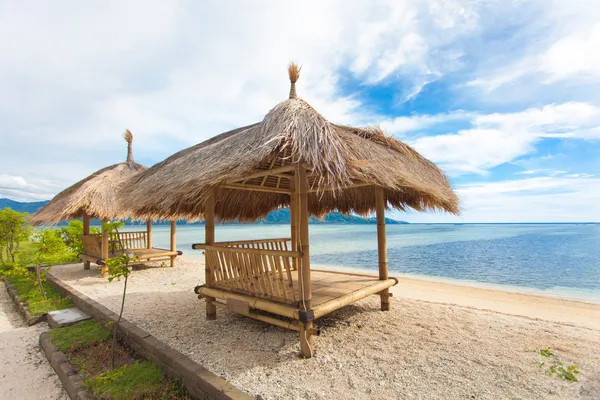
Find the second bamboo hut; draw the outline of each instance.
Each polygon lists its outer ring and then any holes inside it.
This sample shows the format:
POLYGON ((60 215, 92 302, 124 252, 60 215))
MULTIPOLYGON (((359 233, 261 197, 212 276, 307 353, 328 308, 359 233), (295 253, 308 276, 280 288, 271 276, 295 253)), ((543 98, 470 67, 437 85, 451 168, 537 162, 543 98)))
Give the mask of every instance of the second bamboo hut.
POLYGON ((128 129, 124 135, 127 145, 127 157, 125 162, 113 165, 100 170, 64 190, 57 195, 46 205, 30 218, 33 225, 53 225, 70 219, 83 218, 83 252, 77 256, 83 261, 85 269, 89 269, 92 262, 101 266, 103 275, 106 275, 106 261, 124 251, 133 253, 135 257, 134 263, 141 263, 147 261, 170 261, 171 266, 174 266, 176 256, 180 254, 175 248, 175 221, 171 221, 171 249, 154 248, 152 241, 152 219, 147 219, 146 224, 146 231, 116 232, 110 232, 107 226, 109 221, 123 216, 120 212, 121 208, 121 200, 118 195, 119 189, 128 187, 132 177, 148 168, 134 161, 132 148, 133 136, 128 129), (102 220, 102 233, 92 233, 90 230, 90 219, 102 220))

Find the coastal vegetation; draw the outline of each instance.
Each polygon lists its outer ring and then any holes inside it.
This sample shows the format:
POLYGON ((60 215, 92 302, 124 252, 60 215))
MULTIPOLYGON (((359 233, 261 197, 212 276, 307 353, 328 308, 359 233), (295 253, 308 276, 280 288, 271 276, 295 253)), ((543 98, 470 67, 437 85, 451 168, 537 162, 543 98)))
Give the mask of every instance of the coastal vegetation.
POLYGON ((0 278, 7 278, 15 288, 21 300, 26 304, 32 316, 38 316, 53 310, 68 308, 71 304, 70 300, 62 296, 56 289, 46 282, 45 276, 50 266, 75 262, 82 248, 81 235, 83 227, 81 221, 71 221, 65 226, 58 228, 33 229, 28 222, 28 214, 15 211, 9 208, 0 210, 0 271, 0 278))
POLYGON ((556 376, 564 380, 574 382, 578 382, 577 376, 580 372, 578 367, 574 365, 565 366, 558 355, 549 347, 537 351, 545 359, 539 362, 539 368, 545 369, 547 375, 552 376, 556 376))

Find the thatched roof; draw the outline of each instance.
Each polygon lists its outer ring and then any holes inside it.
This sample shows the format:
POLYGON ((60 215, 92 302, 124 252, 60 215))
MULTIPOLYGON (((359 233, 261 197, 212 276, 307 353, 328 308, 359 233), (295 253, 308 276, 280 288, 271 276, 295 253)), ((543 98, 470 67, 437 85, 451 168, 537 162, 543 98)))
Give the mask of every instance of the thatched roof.
POLYGON ((92 218, 99 219, 112 219, 118 217, 119 202, 117 196, 118 189, 135 174, 148 168, 134 162, 132 151, 133 135, 127 130, 124 137, 128 145, 127 158, 125 162, 104 168, 64 190, 53 198, 50 202, 30 218, 33 225, 52 225, 65 220, 82 217, 85 212, 92 218))
POLYGON ((373 186, 384 187, 388 207, 397 209, 434 210, 459 213, 458 200, 444 174, 433 164, 407 145, 384 134, 379 128, 356 128, 334 124, 328 121, 303 100, 296 97, 295 83, 299 75, 299 69, 292 63, 289 72, 291 82, 290 97, 273 108, 261 122, 226 132, 175 154, 135 177, 131 186, 121 193, 124 200, 124 214, 141 218, 202 220, 205 200, 212 190, 216 190, 215 216, 220 220, 250 221, 264 216, 272 210, 289 204, 290 179, 283 173, 252 179, 244 179, 253 173, 297 163, 307 165, 311 168, 309 184, 313 191, 309 196, 309 213, 319 216, 333 210, 364 215, 375 210, 375 197, 373 186), (275 193, 234 189, 234 187, 260 186, 280 191, 275 193))

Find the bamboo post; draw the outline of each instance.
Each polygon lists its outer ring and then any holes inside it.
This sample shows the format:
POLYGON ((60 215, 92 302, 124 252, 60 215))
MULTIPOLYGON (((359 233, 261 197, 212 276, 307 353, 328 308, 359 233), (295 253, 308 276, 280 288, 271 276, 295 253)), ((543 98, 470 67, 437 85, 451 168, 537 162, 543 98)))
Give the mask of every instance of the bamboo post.
MULTIPOLYGON (((383 188, 378 187, 375 189, 376 199, 376 210, 377 230, 378 252, 378 258, 379 280, 388 280, 388 268, 387 255, 386 238, 385 215, 385 198, 383 188)), ((381 311, 389 311, 390 307, 390 302, 389 289, 386 289, 380 292, 381 304, 381 311)))
MULTIPOLYGON (((308 181, 305 167, 299 165, 296 171, 296 182, 295 187, 298 198, 297 202, 299 225, 299 231, 298 242, 301 255, 301 262, 298 270, 300 293, 300 298, 299 305, 302 310, 310 310, 312 307, 312 292, 310 268, 309 236, 308 217, 308 181)), ((300 324, 300 343, 302 356, 306 358, 312 357, 314 347, 312 335, 313 325, 313 321, 300 324)))
MULTIPOLYGON (((294 251, 301 251, 298 247, 298 211, 297 207, 298 203, 298 194, 295 188, 295 176, 294 179, 290 181, 290 184, 292 192, 290 195, 290 216, 291 238, 291 249, 294 251)), ((292 260, 292 267, 294 270, 298 270, 298 261, 295 257, 292 260)))
MULTIPOLYGON (((102 222, 102 261, 105 263, 109 258, 109 234, 107 224, 107 219, 103 219, 102 222)), ((102 276, 105 277, 108 275, 108 268, 106 264, 102 266, 102 276)))
MULTIPOLYGON (((88 213, 84 213, 83 216, 83 235, 85 236, 89 235, 90 231, 90 221, 88 213)), ((89 270, 90 268, 90 261, 84 261, 84 270, 89 270)), ((85 252, 85 247, 83 250, 84 254, 85 252)))
POLYGON ((153 220, 149 219, 147 221, 147 240, 146 238, 147 244, 147 248, 150 249, 152 248, 152 221, 153 220))
MULTIPOLYGON (((215 240, 214 211, 215 205, 214 190, 206 200, 205 207, 205 243, 209 245, 214 244, 215 240)), ((206 314, 207 320, 216 320, 216 307, 214 304, 215 299, 211 297, 206 297, 206 314)), ((205 250, 205 284, 209 286, 213 280, 209 265, 209 258, 208 254, 210 250, 205 250)))
MULTIPOLYGON (((170 249, 172 252, 176 251, 176 222, 175 220, 171 220, 170 237, 170 249)), ((175 262, 176 256, 171 256, 171 259, 170 266, 173 267, 175 266, 175 262)))

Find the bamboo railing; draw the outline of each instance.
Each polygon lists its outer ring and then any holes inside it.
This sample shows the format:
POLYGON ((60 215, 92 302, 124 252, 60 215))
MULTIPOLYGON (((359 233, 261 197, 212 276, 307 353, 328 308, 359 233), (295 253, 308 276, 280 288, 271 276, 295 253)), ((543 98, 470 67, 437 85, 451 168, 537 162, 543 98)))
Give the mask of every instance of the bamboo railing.
MULTIPOLYGON (((111 233, 108 238, 109 248, 109 252, 113 253, 120 250, 128 250, 143 249, 147 248, 147 232, 143 231, 130 231, 126 232, 111 233)), ((84 249, 84 253, 92 255, 96 255, 102 258, 102 234, 88 234, 82 236, 84 249)))
POLYGON ((110 241, 116 241, 120 242, 124 249, 139 249, 148 248, 148 243, 147 232, 143 231, 131 231, 127 232, 118 232, 118 238, 116 233, 112 233, 109 238, 110 241))
POLYGON ((300 257, 299 252, 289 250, 291 238, 269 239, 221 242, 211 244, 194 244, 192 248, 205 250, 205 261, 210 273, 210 278, 207 287, 224 289, 290 304, 297 304, 299 296, 295 289, 292 274, 293 266, 298 264, 296 260, 300 257))

